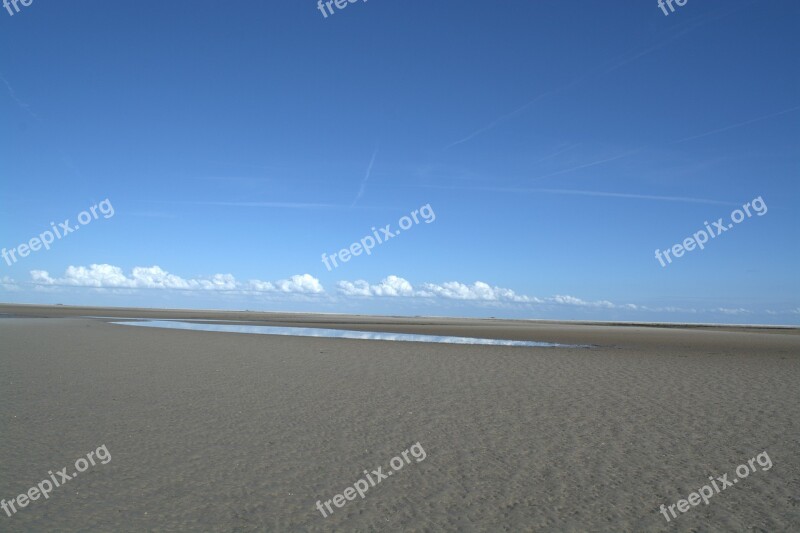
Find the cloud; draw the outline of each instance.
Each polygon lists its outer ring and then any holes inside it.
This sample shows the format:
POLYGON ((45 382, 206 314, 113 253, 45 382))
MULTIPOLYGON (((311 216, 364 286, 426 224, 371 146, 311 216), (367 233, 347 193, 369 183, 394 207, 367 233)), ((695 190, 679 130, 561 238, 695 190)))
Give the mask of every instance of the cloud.
POLYGON ((376 285, 363 280, 337 282, 337 287, 340 294, 349 297, 391 297, 432 298, 488 303, 527 304, 551 304, 595 308, 638 310, 645 308, 630 304, 617 305, 606 300, 596 301, 587 301, 573 296, 559 295, 548 298, 541 298, 518 294, 514 290, 493 285, 480 281, 469 284, 456 281, 450 281, 439 284, 433 283, 422 283, 417 289, 405 279, 391 274, 376 285))
POLYGON ((711 312, 717 312, 730 315, 737 315, 749 313, 751 312, 743 308, 725 308, 719 307, 721 308, 712 309, 711 312))
POLYGON ((427 295, 414 290, 411 284, 407 280, 391 274, 376 285, 370 285, 366 280, 358 280, 354 282, 344 281, 340 281, 337 285, 340 293, 346 296, 357 296, 366 297, 387 296, 391 297, 404 296, 410 297, 427 295))
MULTIPOLYGON (((434 303, 448 301, 457 301, 479 305, 494 305, 516 306, 528 309, 540 307, 547 311, 560 307, 582 308, 589 310, 611 310, 623 312, 692 314, 703 313, 721 313, 729 315, 749 314, 755 312, 742 308, 724 308, 706 309, 684 308, 671 306, 655 307, 630 303, 617 303, 607 300, 587 300, 575 296, 559 294, 548 297, 542 297, 520 294, 511 289, 491 285, 480 280, 470 284, 454 281, 439 283, 424 283, 414 286, 407 279, 391 274, 376 284, 372 284, 365 280, 340 281, 336 284, 339 295, 349 298, 377 298, 381 297, 419 299, 434 303)), ((800 308, 786 312, 800 314, 800 308)))
MULTIPOLYGON (((117 266, 106 264, 92 264, 88 266, 69 266, 61 277, 55 277, 45 270, 30 270, 31 281, 19 283, 7 276, 0 277, 0 290, 13 291, 21 290, 23 286, 31 286, 34 291, 46 292, 59 291, 62 287, 88 288, 93 290, 127 294, 137 290, 162 290, 272 297, 312 298, 316 302, 321 297, 330 297, 318 279, 309 274, 299 274, 275 281, 257 280, 239 281, 231 274, 215 274, 207 277, 185 278, 171 273, 156 265, 145 267, 134 267, 128 272, 117 266)), ((376 284, 362 279, 351 281, 341 280, 336 285, 338 295, 343 298, 376 298, 415 299, 423 305, 433 305, 446 302, 457 302, 464 305, 503 306, 551 312, 560 307, 642 313, 668 313, 685 314, 712 313, 733 316, 750 315, 757 312, 743 308, 730 308, 722 307, 701 309, 673 307, 654 307, 630 303, 617 303, 607 300, 587 300, 572 295, 558 294, 548 297, 520 294, 511 289, 492 285, 482 281, 467 283, 456 281, 414 284, 396 275, 389 275, 376 284)), ((800 315, 800 307, 783 311, 763 311, 767 314, 800 315)))
POLYGON ((149 289, 228 292, 255 293, 314 294, 321 294, 325 292, 319 280, 308 274, 295 275, 287 279, 273 282, 257 280, 251 280, 247 282, 238 282, 232 274, 215 274, 209 277, 187 279, 170 273, 158 266, 144 267, 134 267, 130 275, 126 275, 120 267, 107 264, 93 264, 88 267, 82 266, 69 266, 62 278, 53 278, 47 271, 39 270, 31 271, 32 284, 41 287, 67 286, 106 289, 149 289))
POLYGON ((484 282, 476 281, 472 285, 468 285, 455 281, 440 284, 427 283, 423 284, 423 291, 445 298, 461 300, 475 300, 497 302, 506 302, 525 303, 539 301, 538 299, 525 296, 517 295, 513 290, 499 287, 493 287, 484 282))
POLYGON ((325 292, 323 287, 317 278, 315 278, 309 274, 305 274, 301 275, 295 275, 287 280, 282 280, 275 283, 278 290, 285 293, 289 293, 320 294, 325 292))
POLYGON ((527 297, 518 295, 512 290, 499 287, 493 287, 483 282, 477 281, 470 286, 456 281, 446 282, 442 284, 424 283, 417 290, 405 279, 394 275, 390 275, 377 284, 371 284, 364 280, 351 281, 340 281, 337 285, 339 292, 346 296, 369 297, 399 297, 436 298, 493 302, 499 302, 503 301, 520 303, 536 301, 527 297))
POLYGON ((4 290, 10 291, 14 291, 19 290, 19 287, 13 279, 7 276, 3 276, 0 280, 0 288, 4 290))
POLYGON ((583 307, 598 307, 610 309, 617 308, 631 308, 631 306, 636 307, 632 304, 627 304, 619 306, 605 300, 592 302, 587 301, 571 296, 557 295, 549 299, 549 300, 555 303, 566 305, 571 305, 583 307))

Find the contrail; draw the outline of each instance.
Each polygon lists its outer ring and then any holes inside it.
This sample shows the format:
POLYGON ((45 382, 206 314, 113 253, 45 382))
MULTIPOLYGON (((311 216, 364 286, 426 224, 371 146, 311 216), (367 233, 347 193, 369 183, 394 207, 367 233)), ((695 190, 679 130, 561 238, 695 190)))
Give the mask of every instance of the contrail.
POLYGON ((493 128, 498 124, 522 112, 541 99, 551 93, 555 92, 555 90, 545 92, 518 108, 495 119, 485 126, 475 131, 466 137, 456 141, 444 147, 445 150, 468 141, 486 131, 493 128))
POLYGON ((539 192, 555 194, 572 195, 578 195, 635 199, 678 202, 689 203, 695 203, 738 206, 736 203, 700 198, 670 196, 648 195, 625 193, 576 190, 548 189, 530 189, 529 192, 539 192))
POLYGON ((40 118, 31 110, 29 105, 19 100, 9 82, 0 74, 0 78, 6 86, 8 90, 10 96, 15 103, 23 110, 33 117, 37 121, 41 122, 40 118))
MULTIPOLYGON (((546 96, 564 91, 592 76, 596 72, 603 68, 602 64, 591 68, 568 83, 545 92, 536 97, 520 107, 492 121, 484 127, 480 128, 469 135, 446 146, 445 150, 468 141, 493 128, 502 122, 522 112, 546 96)), ((663 47, 672 41, 697 27, 684 29, 669 36, 654 45, 644 48, 635 47, 609 60, 604 64, 614 63, 601 74, 607 74, 624 66, 663 47), (628 58, 633 51, 633 56, 628 58)))
MULTIPOLYGON (((718 9, 696 19, 690 20, 678 26, 677 31, 665 37, 651 46, 642 48, 634 47, 603 63, 607 64, 612 63, 600 74, 604 75, 614 71, 655 51, 661 49, 674 40, 702 26, 711 20, 719 19, 755 3, 755 0, 750 3, 724 12, 718 16, 712 16, 724 9, 718 9)), ((498 118, 467 136, 446 146, 445 150, 468 141, 493 128, 502 122, 520 113, 545 96, 561 92, 578 84, 590 77, 603 68, 603 64, 591 68, 565 85, 560 86, 541 94, 521 107, 498 118)))
POLYGON ((567 173, 586 168, 627 157, 640 151, 641 147, 636 149, 613 157, 595 161, 544 175, 533 178, 529 181, 533 181, 567 173))
POLYGON ((565 148, 561 148, 554 153, 548 155, 535 162, 538 163, 549 159, 580 146, 580 143, 574 143, 576 144, 569 145, 565 148))
POLYGON ((282 202, 260 201, 152 201, 155 203, 178 205, 198 205, 228 207, 278 208, 289 209, 324 209, 343 210, 356 209, 373 210, 394 209, 394 207, 380 206, 355 206, 344 204, 321 203, 301 202, 282 202))
POLYGON ((428 188, 451 190, 472 190, 492 192, 521 193, 541 193, 563 195, 574 195, 617 198, 662 201, 736 206, 741 205, 734 202, 723 201, 703 198, 672 196, 651 195, 627 193, 594 191, 590 190, 560 189, 525 188, 503 187, 471 187, 449 186, 425 185, 421 187, 428 188))
POLYGON ((366 185, 369 179, 375 159, 378 152, 378 148, 376 147, 373 153, 369 163, 366 171, 365 176, 361 183, 360 188, 355 199, 353 201, 351 205, 353 208, 363 195, 365 191, 366 185))
POLYGON ((317 203, 280 202, 246 202, 224 201, 198 201, 194 202, 175 202, 196 205, 208 205, 219 206, 242 207, 267 207, 278 208, 301 209, 335 209, 339 208, 343 209, 349 207, 344 205, 317 203))
POLYGON ((671 144, 681 143, 686 141, 693 140, 736 128, 753 123, 800 110, 800 106, 796 106, 791 108, 763 116, 752 119, 739 123, 720 128, 704 133, 688 137, 673 141, 671 144))

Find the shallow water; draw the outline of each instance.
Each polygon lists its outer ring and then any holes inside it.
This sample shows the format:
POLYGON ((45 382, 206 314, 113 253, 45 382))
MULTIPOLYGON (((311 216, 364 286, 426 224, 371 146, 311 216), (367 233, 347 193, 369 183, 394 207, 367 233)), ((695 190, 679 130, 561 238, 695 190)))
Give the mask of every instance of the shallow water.
POLYGON ((316 328, 261 326, 223 324, 195 323, 166 320, 145 320, 132 322, 111 322, 114 324, 132 326, 190 330, 242 333, 291 336, 340 338, 366 340, 382 340, 408 342, 420 342, 458 344, 493 345, 528 347, 582 347, 575 345, 570 345, 531 341, 524 341, 448 336, 378 332, 316 328))

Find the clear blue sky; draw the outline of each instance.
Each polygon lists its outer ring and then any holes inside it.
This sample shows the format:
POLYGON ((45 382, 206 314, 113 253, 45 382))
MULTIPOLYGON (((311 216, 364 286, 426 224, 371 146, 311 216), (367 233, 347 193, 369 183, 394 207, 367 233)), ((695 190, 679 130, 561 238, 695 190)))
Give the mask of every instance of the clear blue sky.
POLYGON ((82 211, 108 198, 115 211, 16 261, 0 260, 0 301, 14 302, 533 318, 800 324, 799 186, 800 138, 799 4, 794 1, 690 1, 666 17, 655 1, 579 1, 437 2, 359 1, 324 17, 313 0, 285 1, 60 2, 36 0, 12 15, 0 9, 0 247, 12 249, 82 211), (328 272, 322 260, 372 232, 429 203, 436 216, 328 272), (759 197, 768 208, 662 268, 653 251, 669 249, 722 216, 727 226, 732 210, 759 197))

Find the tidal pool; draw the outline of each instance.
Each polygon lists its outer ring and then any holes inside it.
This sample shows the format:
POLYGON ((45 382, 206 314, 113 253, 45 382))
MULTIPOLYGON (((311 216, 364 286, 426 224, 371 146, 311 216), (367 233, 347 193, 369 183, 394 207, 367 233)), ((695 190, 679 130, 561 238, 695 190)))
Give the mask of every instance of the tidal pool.
POLYGON ((358 331, 320 328, 284 327, 252 325, 241 325, 210 323, 200 323, 166 320, 143 320, 134 321, 110 322, 114 324, 132 326, 174 329, 241 333, 309 337, 341 338, 363 340, 381 340, 407 342, 420 342, 458 344, 491 345, 526 347, 584 347, 584 346, 560 344, 544 342, 477 338, 469 337, 445 336, 399 333, 358 331))

